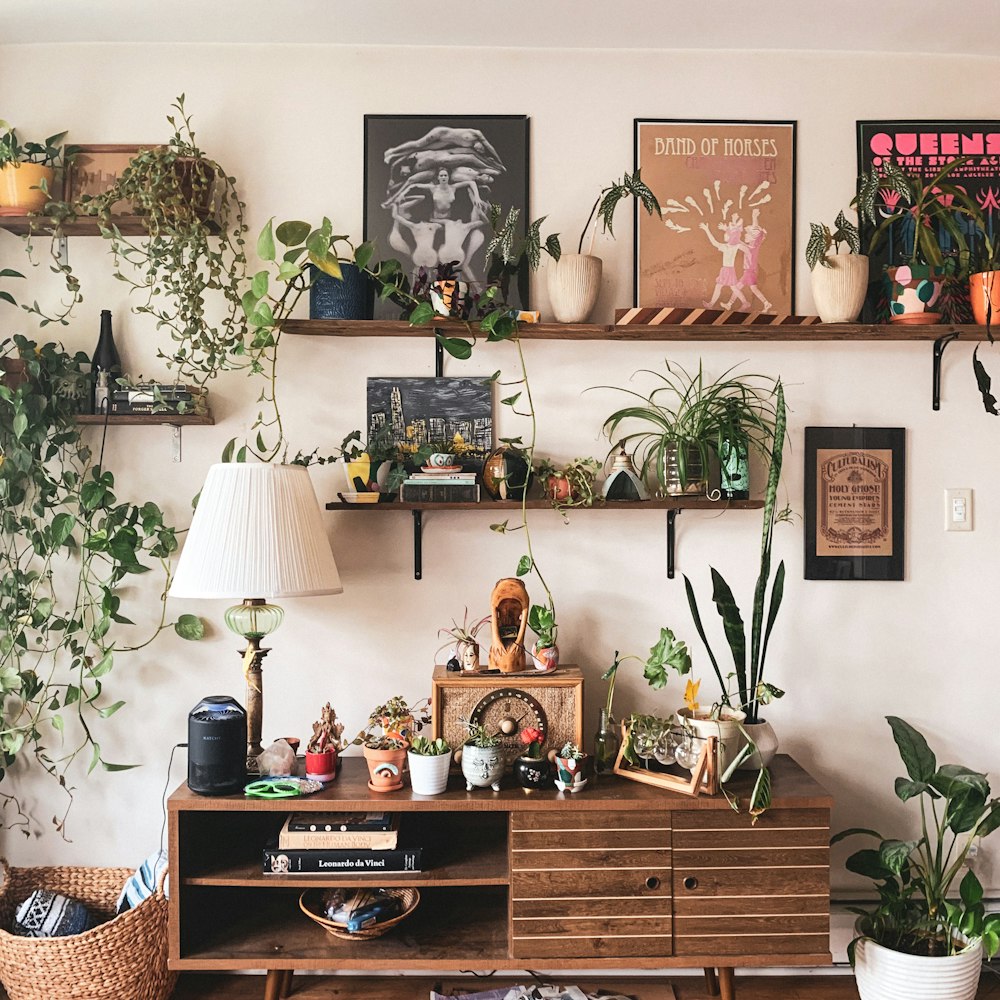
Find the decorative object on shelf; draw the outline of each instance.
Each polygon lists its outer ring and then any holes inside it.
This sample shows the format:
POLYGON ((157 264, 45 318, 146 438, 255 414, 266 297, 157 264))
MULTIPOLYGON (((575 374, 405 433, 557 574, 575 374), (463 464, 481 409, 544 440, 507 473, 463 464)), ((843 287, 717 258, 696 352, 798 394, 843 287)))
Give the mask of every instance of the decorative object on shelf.
MULTIPOLYGON (((620 747, 612 770, 615 775, 633 781, 695 797, 701 794, 714 795, 719 792, 720 784, 717 766, 718 752, 716 736, 710 736, 697 746, 692 738, 688 747, 682 739, 679 743, 672 743, 670 751, 679 766, 678 770, 690 769, 690 777, 684 777, 683 773, 675 774, 665 770, 654 770, 641 766, 639 761, 643 760, 636 752, 635 746, 639 741, 641 728, 654 721, 658 727, 669 726, 666 721, 644 716, 634 716, 621 724, 622 735, 620 747)), ((651 746, 650 757, 656 751, 651 746)))
POLYGON ((796 123, 792 121, 634 120, 635 164, 659 198, 661 209, 652 220, 636 212, 635 305, 737 309, 743 312, 790 314, 794 304, 796 123))
POLYGON ((14 128, 5 121, 0 120, 0 214, 13 214, 24 215, 42 210, 47 202, 57 196, 54 186, 56 169, 71 163, 79 147, 62 145, 66 131, 47 137, 43 142, 21 141, 14 128))
POLYGON ((264 597, 246 598, 247 594, 260 593, 277 598, 341 594, 342 587, 307 468, 300 465, 224 463, 211 466, 168 595, 174 598, 216 599, 242 597, 244 602, 228 609, 224 618, 230 630, 248 640, 242 663, 247 683, 247 757, 250 774, 260 753, 263 712, 262 663, 269 650, 261 647, 261 640, 280 625, 284 612, 279 606, 266 603, 264 597))
POLYGON ((580 749, 575 743, 567 742, 555 753, 554 762, 556 770, 555 785, 560 791, 575 793, 583 789, 589 781, 586 772, 590 755, 580 749))
POLYGON ((886 839, 872 829, 849 828, 832 837, 831 845, 856 834, 877 839, 877 847, 857 852, 846 861, 848 870, 872 879, 881 900, 873 909, 857 909, 856 936, 848 949, 862 1000, 972 1000, 976 996, 982 960, 992 958, 1000 947, 1000 914, 986 914, 983 888, 974 871, 965 870, 957 899, 952 888, 965 868, 973 848, 1000 825, 1000 798, 992 798, 987 775, 960 765, 939 765, 923 735, 899 717, 886 717, 908 776, 895 779, 895 793, 902 802, 919 801, 922 835, 915 840, 886 839))
POLYGON ((553 672, 557 669, 559 661, 559 650, 556 642, 558 630, 553 607, 546 605, 531 605, 528 617, 528 627, 538 636, 531 649, 531 656, 536 670, 548 673, 553 672))
POLYGON ((374 313, 375 286, 368 274, 355 263, 342 262, 340 266, 340 278, 332 277, 313 265, 310 269, 309 300, 309 317, 314 320, 321 319, 372 320, 374 313))
POLYGON ((863 305, 868 288, 869 258, 861 253, 859 229, 840 211, 831 230, 825 223, 810 223, 810 236, 806 249, 806 259, 809 267, 812 293, 821 321, 825 323, 855 323, 863 305), (847 254, 840 253, 841 243, 847 247, 847 254))
POLYGON ((333 937, 352 941, 376 939, 397 926, 414 912, 420 901, 420 892, 413 888, 386 888, 377 890, 359 889, 312 889, 304 891, 299 898, 299 906, 303 913, 326 930, 333 937), (331 906, 335 906, 336 920, 326 916, 331 906))
POLYGON ((451 628, 438 629, 438 636, 447 635, 450 639, 436 651, 435 656, 446 648, 454 648, 454 657, 459 661, 461 671, 477 673, 481 666, 480 660, 481 652, 478 634, 485 625, 491 620, 491 616, 486 616, 470 624, 468 618, 468 608, 465 608, 461 626, 454 618, 451 628))
POLYGON ((628 501, 633 502, 650 500, 646 485, 636 472, 635 468, 623 444, 619 443, 618 452, 614 459, 611 470, 602 487, 602 497, 609 501, 628 501))
POLYGON ((407 755, 411 787, 414 794, 421 795, 435 795, 443 793, 447 789, 448 777, 453 750, 446 740, 440 737, 430 740, 422 736, 415 736, 411 742, 407 755))
POLYGON ((541 751, 546 736, 541 730, 529 726, 521 730, 519 736, 523 752, 518 755, 513 763, 513 775, 526 794, 530 794, 540 788, 547 787, 551 777, 549 760, 541 751))
POLYGON ((101 310, 99 339, 91 360, 91 375, 93 382, 92 413, 103 414, 110 412, 112 387, 122 372, 122 364, 113 338, 111 310, 101 310))
MULTIPOLYGON (((282 739, 278 739, 271 743, 257 758, 256 772, 263 778, 271 777, 282 778, 294 777, 297 768, 295 751, 282 739)), ((307 777, 319 780, 320 774, 311 774, 307 772, 307 777)))
POLYGON ((372 710, 365 728, 351 741, 353 745, 361 745, 370 773, 369 787, 372 791, 383 792, 398 791, 403 785, 403 776, 407 750, 414 733, 419 731, 429 720, 427 716, 429 702, 425 700, 411 706, 403 696, 397 695, 372 710))
POLYGON ((500 791, 500 780, 507 766, 507 762, 499 734, 469 720, 466 724, 468 734, 460 752, 459 759, 467 790, 471 791, 475 788, 491 787, 495 791, 500 791))
POLYGON ((618 752, 619 740, 615 725, 607 707, 601 707, 598 728, 594 738, 594 749, 593 756, 595 777, 612 772, 618 752))
POLYGON ((990 269, 970 275, 970 297, 975 323, 982 326, 992 326, 994 322, 1000 315, 1000 269, 990 269))
POLYGON ((326 783, 336 778, 339 752, 347 746, 343 738, 344 724, 338 721, 336 712, 328 701, 322 709, 320 719, 312 725, 312 734, 307 745, 305 757, 305 772, 307 777, 326 783))
MULTIPOLYGON (((440 264, 454 264, 457 278, 469 282, 475 292, 486 287, 487 257, 483 247, 490 232, 489 205, 494 202, 517 208, 526 220, 528 197, 528 117, 513 115, 365 115, 364 237, 397 251, 405 274, 412 283, 420 266, 432 271, 440 264)), ((528 303, 515 286, 508 305, 527 309, 528 303)), ((380 305, 375 314, 388 315, 380 305)))
POLYGON ((522 500, 533 482, 533 473, 526 453, 515 447, 502 444, 487 457, 482 469, 482 481, 484 489, 495 500, 522 500))
POLYGON ((661 210, 656 197, 640 176, 638 166, 633 175, 625 173, 621 181, 615 180, 601 191, 593 206, 582 230, 576 253, 562 253, 549 264, 547 285, 554 316, 558 323, 586 323, 599 297, 603 267, 601 259, 593 254, 599 222, 603 231, 613 237, 613 216, 620 202, 629 197, 635 197, 637 206, 641 204, 648 214, 659 217, 661 210), (583 243, 593 221, 588 253, 583 254, 583 243))
POLYGON ((501 578, 494 587, 491 596, 491 643, 488 660, 490 669, 505 673, 518 673, 526 668, 526 655, 524 640, 528 622, 530 601, 524 584, 517 578, 501 578))
MULTIPOLYGON (((821 323, 820 317, 814 315, 766 314, 699 308, 632 308, 615 310, 615 326, 669 327, 673 326, 694 327, 712 326, 717 327, 763 326, 788 327, 817 325, 821 323)), ((684 339, 698 339, 693 332, 689 338, 685 332, 684 339)))
POLYGON ((240 793, 246 782, 246 712, 236 700, 229 696, 218 695, 202 698, 188 715, 188 766, 187 783, 191 791, 200 795, 227 795, 240 793))
POLYGON ((724 500, 748 500, 750 495, 749 443, 747 434, 742 429, 740 412, 734 404, 731 408, 731 426, 725 431, 718 448, 718 456, 720 472, 720 493, 724 500))
POLYGON ((599 461, 591 457, 585 457, 556 465, 546 459, 538 463, 536 474, 543 486, 544 495, 551 501, 554 508, 563 512, 573 507, 590 507, 596 498, 595 492, 596 478, 602 467, 599 461))
MULTIPOLYGON (((134 157, 142 150, 151 147, 131 144, 81 144, 76 147, 75 155, 66 170, 63 194, 63 199, 71 205, 79 202, 83 198, 91 199, 104 194, 116 185, 134 157)), ((135 216, 136 210, 129 200, 123 199, 109 206, 110 217, 135 216)))
POLYGON ((905 428, 830 427, 806 427, 805 438, 805 578, 836 580, 902 580, 904 576, 905 519, 905 428))

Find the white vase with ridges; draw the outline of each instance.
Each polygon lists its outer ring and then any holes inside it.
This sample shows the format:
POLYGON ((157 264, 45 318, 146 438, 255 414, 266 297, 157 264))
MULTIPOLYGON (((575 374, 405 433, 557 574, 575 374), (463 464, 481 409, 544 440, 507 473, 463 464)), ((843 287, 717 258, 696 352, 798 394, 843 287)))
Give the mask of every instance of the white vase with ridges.
POLYGON ((829 267, 819 263, 812 269, 810 276, 812 292, 818 315, 824 323, 847 323, 856 321, 864 302, 868 286, 869 260, 865 255, 842 254, 826 256, 829 267))
POLYGON ((745 712, 724 708, 720 712, 720 718, 710 718, 705 715, 692 713, 689 708, 678 709, 676 714, 682 721, 683 726, 699 741, 715 736, 718 740, 718 772, 721 777, 745 744, 740 727, 745 717, 745 712))
POLYGON ((562 323, 582 323, 587 322, 599 296, 602 274, 602 261, 598 257, 580 254, 562 254, 559 260, 551 262, 548 267, 548 291, 555 321, 562 323))
POLYGON ((419 795, 435 795, 443 793, 447 787, 448 778, 452 755, 450 751, 444 754, 432 755, 423 755, 409 751, 407 755, 410 775, 410 782, 413 793, 419 795))
POLYGON ((858 942, 855 955, 855 978, 861 1000, 974 1000, 979 982, 982 958, 982 944, 977 940, 956 955, 943 957, 913 956, 884 947, 869 939, 863 939, 858 942))

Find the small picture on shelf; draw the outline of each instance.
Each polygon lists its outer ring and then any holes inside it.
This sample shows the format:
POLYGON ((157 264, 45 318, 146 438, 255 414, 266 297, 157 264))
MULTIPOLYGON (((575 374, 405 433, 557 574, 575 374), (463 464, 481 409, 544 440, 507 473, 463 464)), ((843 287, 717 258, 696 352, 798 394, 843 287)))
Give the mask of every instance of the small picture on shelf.
POLYGON ((484 461, 493 449, 493 414, 492 383, 482 378, 401 377, 397 378, 368 378, 367 386, 368 434, 369 440, 385 426, 390 428, 392 443, 405 453, 411 454, 432 443, 448 450, 467 472, 480 472, 484 461))
MULTIPOLYGON (((65 182, 64 201, 73 202, 84 196, 95 197, 108 191, 119 179, 135 155, 150 146, 117 144, 79 145, 79 151, 67 169, 65 182)), ((122 201, 112 206, 112 214, 125 215, 133 213, 131 203, 122 201)))

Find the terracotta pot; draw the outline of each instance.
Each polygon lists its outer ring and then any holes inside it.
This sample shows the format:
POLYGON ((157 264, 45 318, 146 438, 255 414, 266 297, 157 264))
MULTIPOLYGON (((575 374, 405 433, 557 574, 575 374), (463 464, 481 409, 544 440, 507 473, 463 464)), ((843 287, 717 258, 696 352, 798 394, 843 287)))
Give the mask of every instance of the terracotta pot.
POLYGON ((987 325, 987 308, 989 304, 989 324, 994 327, 1000 325, 1000 271, 988 271, 974 274, 970 276, 970 296, 975 322, 980 325, 987 325))
POLYGON ((890 321, 896 323, 933 324, 940 320, 940 313, 931 311, 940 298, 945 278, 943 270, 933 266, 913 264, 887 268, 886 277, 889 284, 890 321))
POLYGON ((53 198, 54 168, 32 163, 9 163, 0 168, 0 207, 21 209, 25 213, 41 210, 49 199, 53 198), (49 194, 38 189, 44 179, 49 194))
POLYGON ((449 771, 452 755, 450 751, 446 753, 433 756, 421 755, 409 750, 407 754, 411 788, 414 794, 421 795, 435 795, 443 793, 447 787, 449 771))
POLYGON ((548 289, 555 321, 562 323, 586 323, 599 297, 602 274, 602 261, 599 257, 579 254, 562 254, 559 260, 550 263, 548 269, 548 289))
POLYGON ((376 792, 390 792, 400 790, 403 786, 403 775, 407 752, 405 748, 395 749, 375 749, 366 746, 362 749, 370 772, 369 788, 376 792))
POLYGON ((307 750, 305 756, 305 771, 306 777, 323 782, 328 782, 334 780, 336 776, 339 755, 337 749, 318 753, 307 750))
POLYGON ((841 254, 826 257, 829 267, 818 264, 811 270, 810 279, 812 292, 818 315, 824 323, 848 323, 856 320, 864 303, 868 285, 869 259, 865 255, 841 254))
POLYGON ((12 391, 16 391, 16 389, 27 381, 26 364, 24 360, 17 358, 4 358, 0 360, 0 369, 3 373, 3 384, 12 391))
POLYGON ((855 974, 860 1000, 972 1000, 976 996, 982 961, 982 944, 977 940, 957 955, 940 957, 914 956, 891 950, 869 939, 862 939, 857 945, 855 955, 855 974))
POLYGON ((548 477, 546 481, 545 494, 546 498, 556 502, 564 502, 573 498, 574 494, 572 486, 566 477, 552 475, 548 477))

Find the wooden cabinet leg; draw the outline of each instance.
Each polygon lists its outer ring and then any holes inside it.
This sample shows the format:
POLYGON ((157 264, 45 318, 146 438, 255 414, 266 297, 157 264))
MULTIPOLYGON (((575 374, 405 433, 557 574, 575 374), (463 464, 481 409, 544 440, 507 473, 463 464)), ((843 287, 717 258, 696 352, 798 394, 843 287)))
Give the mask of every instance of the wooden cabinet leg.
POLYGON ((719 986, 715 968, 705 968, 704 971, 706 990, 709 996, 714 997, 719 996, 719 986))
POLYGON ((280 992, 284 977, 284 970, 268 970, 266 976, 264 1000, 280 1000, 280 992))
POLYGON ((721 1000, 735 1000, 736 994, 734 976, 734 969, 730 967, 720 967, 718 971, 721 991, 721 1000))
POLYGON ((294 973, 293 970, 283 970, 282 979, 279 994, 280 1000, 285 1000, 289 997, 291 993, 294 973))

